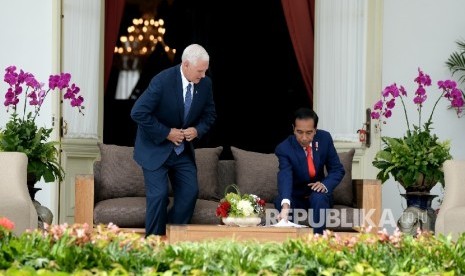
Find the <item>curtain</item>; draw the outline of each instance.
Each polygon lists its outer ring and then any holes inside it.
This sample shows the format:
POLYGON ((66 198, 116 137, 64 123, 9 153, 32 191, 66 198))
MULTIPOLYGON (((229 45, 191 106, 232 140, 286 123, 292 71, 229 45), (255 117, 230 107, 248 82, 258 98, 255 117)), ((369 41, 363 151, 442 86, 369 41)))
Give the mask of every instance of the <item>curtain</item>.
POLYGON ((121 70, 119 73, 115 96, 115 99, 120 100, 126 100, 130 98, 131 94, 140 78, 140 74, 138 70, 121 70))
POLYGON ((104 92, 106 90, 108 83, 113 60, 114 50, 118 37, 119 30, 121 21, 123 15, 125 4, 125 0, 105 0, 105 21, 104 54, 104 92))
POLYGON ((320 118, 319 128, 327 129, 332 133, 334 140, 353 142, 358 141, 357 130, 362 128, 364 121, 365 113, 364 109, 365 103, 365 94, 366 44, 367 0, 317 0, 316 4, 315 55, 315 108, 320 118))
POLYGON ((314 30, 315 0, 281 0, 281 2, 286 20, 290 36, 303 80, 305 84, 310 102, 310 106, 313 106, 313 88, 314 56, 314 30))
POLYGON ((72 75, 71 82, 80 87, 84 100, 84 116, 66 102, 62 103, 63 117, 67 124, 67 134, 64 135, 65 138, 98 138, 97 122, 98 114, 98 99, 99 93, 102 93, 99 83, 100 69, 100 64, 101 18, 102 1, 88 0, 63 0, 63 28, 62 33, 63 45, 62 66, 63 72, 68 72, 72 75))

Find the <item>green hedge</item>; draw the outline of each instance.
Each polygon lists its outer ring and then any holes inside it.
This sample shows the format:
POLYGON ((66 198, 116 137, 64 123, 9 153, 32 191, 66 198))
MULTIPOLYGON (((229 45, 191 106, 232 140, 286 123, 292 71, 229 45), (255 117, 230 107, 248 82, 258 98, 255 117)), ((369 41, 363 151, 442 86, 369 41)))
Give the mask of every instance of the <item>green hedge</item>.
POLYGON ((39 230, 29 233, 25 233, 18 237, 0 226, 0 275, 171 275, 175 274, 196 275, 465 275, 465 234, 454 243, 449 237, 436 237, 430 233, 421 233, 414 237, 397 232, 392 235, 382 232, 377 234, 363 233, 355 237, 343 239, 329 231, 323 236, 309 236, 303 239, 287 241, 283 243, 243 242, 224 240, 196 243, 182 243, 168 245, 153 236, 146 239, 137 234, 120 232, 117 227, 99 225, 92 233, 86 225, 56 225, 43 232, 39 230))

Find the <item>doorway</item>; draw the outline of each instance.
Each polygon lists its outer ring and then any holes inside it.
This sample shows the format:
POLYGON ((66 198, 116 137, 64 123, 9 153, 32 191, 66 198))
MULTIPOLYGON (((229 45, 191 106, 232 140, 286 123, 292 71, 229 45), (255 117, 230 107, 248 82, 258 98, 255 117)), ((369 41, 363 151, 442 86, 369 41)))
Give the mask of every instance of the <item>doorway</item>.
POLYGON ((143 92, 154 75, 167 67, 180 63, 180 57, 184 48, 191 43, 198 43, 205 47, 210 55, 210 67, 207 73, 212 79, 214 96, 218 117, 212 130, 197 143, 196 147, 208 147, 223 146, 225 150, 221 158, 229 160, 232 156, 228 147, 233 146, 248 150, 266 153, 273 152, 276 145, 292 132, 291 119, 293 111, 299 107, 310 107, 310 102, 297 63, 284 16, 280 0, 263 0, 243 2, 230 1, 226 3, 212 0, 161 0, 151 5, 147 5, 147 1, 127 0, 121 23, 119 37, 125 34, 133 18, 139 18, 149 13, 163 19, 166 30, 163 39, 170 48, 177 49, 175 54, 171 60, 160 47, 147 57, 141 66, 139 79, 131 90, 127 99, 117 99, 116 93, 122 69, 119 58, 115 54, 104 102, 104 143, 133 146, 136 130, 136 126, 129 115, 133 104, 138 97, 143 92))

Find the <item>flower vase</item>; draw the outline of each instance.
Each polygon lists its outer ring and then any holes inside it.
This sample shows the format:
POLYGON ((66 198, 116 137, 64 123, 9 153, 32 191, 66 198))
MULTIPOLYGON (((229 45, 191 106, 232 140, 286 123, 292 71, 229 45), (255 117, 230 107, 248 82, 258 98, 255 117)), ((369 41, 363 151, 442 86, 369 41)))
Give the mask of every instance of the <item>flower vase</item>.
POLYGON ((259 225, 261 222, 261 218, 256 216, 244 217, 233 217, 229 216, 229 217, 222 218, 223 223, 228 226, 229 226, 250 227, 259 225))
POLYGON ((35 194, 39 191, 43 189, 39 188, 36 188, 35 185, 37 182, 37 180, 34 174, 27 173, 27 185, 29 193, 30 196, 34 206, 38 215, 38 228, 40 229, 44 229, 44 223, 51 224, 52 224, 53 218, 53 214, 50 209, 46 207, 41 205, 36 199, 35 201, 35 194))
POLYGON ((34 174, 30 173, 28 173, 27 176, 27 183, 28 191, 30 196, 33 201, 35 200, 35 194, 42 189, 40 188, 36 188, 35 185, 37 182, 37 180, 34 174))
POLYGON ((400 195, 405 198, 407 202, 407 207, 401 216, 398 221, 398 227, 402 232, 411 234, 415 235, 418 229, 418 228, 423 231, 434 231, 435 221, 437 216, 434 210, 431 206, 432 204, 432 200, 437 197, 437 195, 433 195, 428 192, 409 192, 400 195))

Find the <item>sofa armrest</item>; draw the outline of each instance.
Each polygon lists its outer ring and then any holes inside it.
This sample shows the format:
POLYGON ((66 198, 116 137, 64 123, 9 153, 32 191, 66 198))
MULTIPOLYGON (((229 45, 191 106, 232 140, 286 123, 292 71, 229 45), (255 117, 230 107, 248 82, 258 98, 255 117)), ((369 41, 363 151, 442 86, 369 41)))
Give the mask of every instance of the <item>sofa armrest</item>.
POLYGON ((86 175, 76 175, 75 180, 75 223, 79 223, 82 224, 87 223, 92 229, 93 225, 94 199, 94 176, 88 174, 86 175))
POLYGON ((356 207, 364 211, 364 215, 367 219, 364 218, 362 225, 367 226, 371 225, 373 228, 373 232, 378 230, 381 217, 382 209, 381 181, 373 179, 353 179, 353 185, 355 189, 356 207), (370 218, 371 222, 368 220, 370 218))

